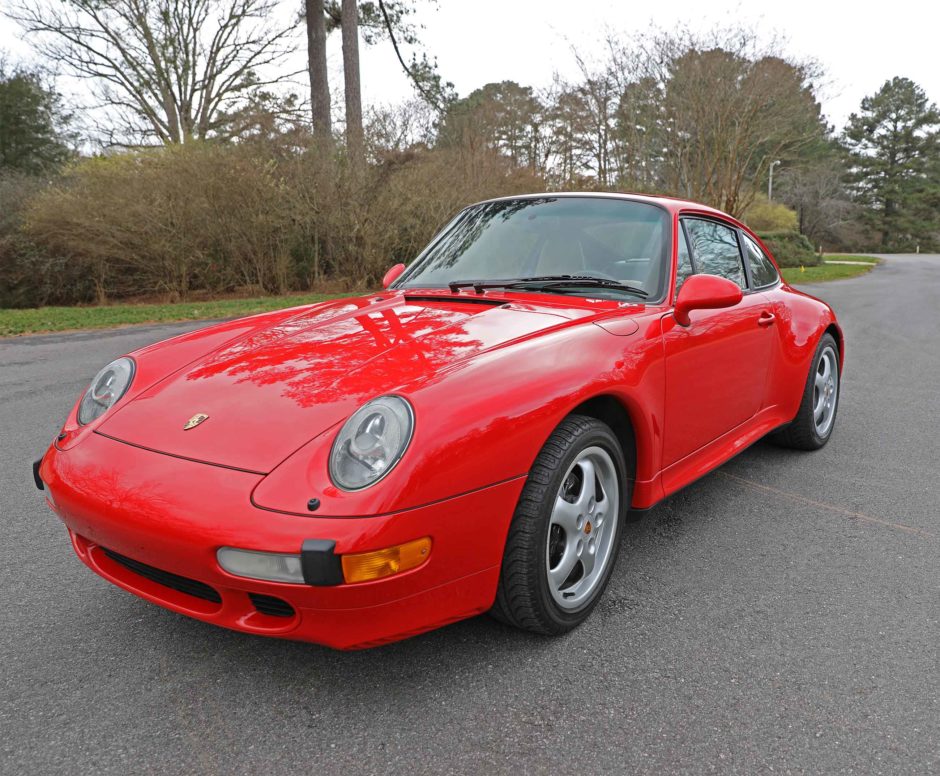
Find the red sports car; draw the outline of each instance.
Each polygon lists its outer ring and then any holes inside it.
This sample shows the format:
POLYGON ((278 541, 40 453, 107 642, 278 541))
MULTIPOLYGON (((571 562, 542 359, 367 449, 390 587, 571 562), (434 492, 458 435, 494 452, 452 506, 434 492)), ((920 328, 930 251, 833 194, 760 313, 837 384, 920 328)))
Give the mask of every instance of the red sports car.
POLYGON ((410 265, 390 269, 383 292, 269 313, 212 326, 133 352, 98 372, 34 471, 50 507, 64 520, 78 557, 103 578, 165 608, 237 630, 349 648, 379 645, 484 612, 518 627, 547 635, 567 631, 587 619, 611 577, 624 521, 705 474, 771 431, 782 444, 807 451, 824 446, 834 429, 844 348, 842 335, 831 307, 786 285, 762 242, 740 222, 710 207, 668 198, 604 194, 543 194, 486 201, 463 210, 410 265))

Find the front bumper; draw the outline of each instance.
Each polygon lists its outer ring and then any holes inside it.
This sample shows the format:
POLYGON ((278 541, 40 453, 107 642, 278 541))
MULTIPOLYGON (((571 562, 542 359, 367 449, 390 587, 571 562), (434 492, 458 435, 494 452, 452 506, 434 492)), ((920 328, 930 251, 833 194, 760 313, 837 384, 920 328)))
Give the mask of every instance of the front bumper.
POLYGON ((263 478, 259 475, 199 463, 140 449, 94 433, 67 451, 49 448, 38 471, 46 487, 47 503, 68 526, 75 551, 86 565, 105 579, 152 602, 188 616, 244 632, 310 641, 338 648, 366 647, 399 639, 488 610, 494 600, 505 536, 525 478, 519 478, 440 502, 387 515, 353 518, 287 515, 253 507, 250 494, 263 478), (433 548, 429 560, 417 569, 373 582, 322 587, 250 580, 228 574, 217 563, 216 552, 220 545, 273 552, 299 553, 305 539, 333 540, 336 554, 366 552, 403 543, 424 536, 432 536, 433 548), (218 602, 180 591, 115 560, 115 555, 207 586, 218 594, 218 602), (274 616, 257 608, 257 595, 284 600, 294 612, 289 616, 274 616))

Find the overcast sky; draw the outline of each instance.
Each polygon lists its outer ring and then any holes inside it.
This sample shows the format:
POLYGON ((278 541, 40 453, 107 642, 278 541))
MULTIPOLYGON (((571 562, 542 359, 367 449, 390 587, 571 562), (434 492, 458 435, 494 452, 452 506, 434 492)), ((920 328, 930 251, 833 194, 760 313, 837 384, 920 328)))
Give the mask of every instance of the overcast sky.
MULTIPOLYGON (((691 0, 640 2, 601 0, 441 0, 436 8, 427 0, 416 0, 419 9, 414 19, 426 28, 420 33, 427 51, 438 59, 442 75, 463 95, 490 81, 511 80, 537 87, 550 85, 554 71, 574 79, 578 73, 571 50, 574 46, 584 57, 600 56, 606 31, 629 34, 647 29, 651 23, 664 28, 681 22, 695 29, 707 29, 737 19, 787 39, 786 49, 796 57, 815 57, 827 72, 827 82, 820 94, 824 112, 839 128, 865 95, 874 92, 886 79, 899 74, 920 83, 933 101, 940 102, 940 61, 938 41, 940 6, 935 0, 896 0, 883 4, 821 0, 789 0, 770 4, 691 0)), ((362 80, 365 103, 398 101, 414 95, 388 44, 362 48, 362 80)), ((11 23, 0 17, 0 48, 20 59, 29 58, 29 49, 11 23)), ((339 35, 332 36, 330 57, 334 86, 342 84, 339 35)), ((1 8, 10 0, 0 0, 1 8)))

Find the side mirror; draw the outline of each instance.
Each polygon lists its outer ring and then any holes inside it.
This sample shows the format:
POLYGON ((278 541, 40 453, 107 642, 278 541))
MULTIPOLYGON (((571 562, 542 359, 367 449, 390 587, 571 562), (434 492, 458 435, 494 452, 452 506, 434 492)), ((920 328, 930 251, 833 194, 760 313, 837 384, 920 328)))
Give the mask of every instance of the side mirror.
POLYGON ((682 326, 688 326, 691 322, 689 314, 692 310, 703 309, 715 309, 732 307, 742 300, 742 291, 738 285, 727 279, 719 276, 706 274, 695 274, 687 278, 681 288, 675 304, 674 313, 675 320, 682 326))
POLYGON ((387 289, 393 282, 399 278, 406 268, 405 264, 400 263, 391 267, 386 273, 383 278, 382 283, 383 288, 387 289))

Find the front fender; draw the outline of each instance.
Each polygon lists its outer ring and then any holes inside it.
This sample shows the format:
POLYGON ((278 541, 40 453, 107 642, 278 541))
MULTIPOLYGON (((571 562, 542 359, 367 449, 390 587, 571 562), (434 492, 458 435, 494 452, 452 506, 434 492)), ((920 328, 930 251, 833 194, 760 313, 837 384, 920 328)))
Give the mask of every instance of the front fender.
POLYGON ((64 451, 73 447, 144 392, 209 353, 297 315, 315 310, 322 316, 337 315, 350 300, 346 300, 277 310, 223 322, 179 335, 136 350, 129 354, 135 360, 136 370, 132 385, 116 406, 96 420, 84 426, 79 425, 77 418, 78 406, 82 397, 78 396, 55 443, 56 448, 64 451))
POLYGON ((637 480, 651 479, 658 470, 662 430, 664 376, 659 315, 637 317, 638 331, 630 336, 616 336, 590 323, 568 327, 488 351, 399 391, 414 405, 416 420, 413 441, 397 467, 375 486, 353 493, 341 491, 328 480, 328 455, 339 425, 329 429, 288 458, 259 484, 251 497, 256 507, 312 517, 305 505, 314 497, 321 502, 315 516, 356 516, 381 515, 429 504, 527 474, 545 441, 562 419, 581 403, 596 396, 609 395, 620 401, 630 416, 637 445, 637 480))

